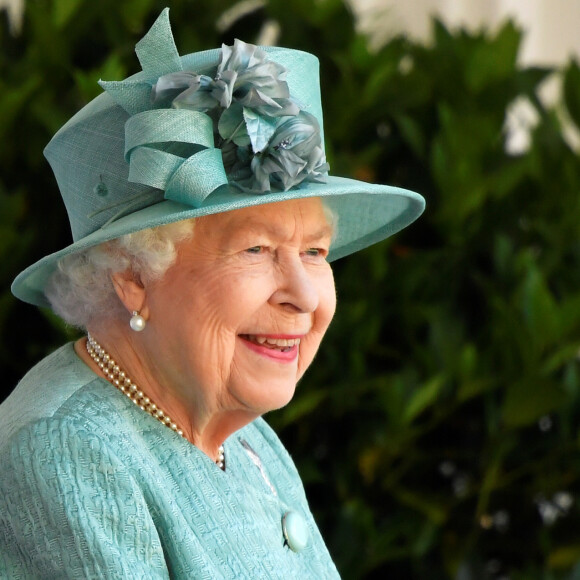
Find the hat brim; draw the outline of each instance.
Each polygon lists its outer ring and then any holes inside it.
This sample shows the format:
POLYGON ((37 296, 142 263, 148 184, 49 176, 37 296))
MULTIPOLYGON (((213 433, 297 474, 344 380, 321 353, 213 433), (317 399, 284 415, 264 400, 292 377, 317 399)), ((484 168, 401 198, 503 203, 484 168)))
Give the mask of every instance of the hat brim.
POLYGON ((12 292, 18 298, 33 305, 50 307, 43 291, 47 282, 57 266, 59 260, 71 254, 130 233, 187 219, 249 207, 301 198, 314 197, 323 198, 325 203, 338 217, 337 232, 329 252, 329 262, 346 256, 382 240, 399 231, 417 219, 424 209, 425 203, 423 197, 409 190, 383 185, 378 185, 340 177, 328 177, 326 183, 310 183, 300 188, 284 192, 274 192, 262 195, 245 194, 236 189, 225 186, 213 192, 199 209, 168 200, 157 203, 114 221, 80 240, 59 251, 42 258, 19 274, 12 283, 12 292))

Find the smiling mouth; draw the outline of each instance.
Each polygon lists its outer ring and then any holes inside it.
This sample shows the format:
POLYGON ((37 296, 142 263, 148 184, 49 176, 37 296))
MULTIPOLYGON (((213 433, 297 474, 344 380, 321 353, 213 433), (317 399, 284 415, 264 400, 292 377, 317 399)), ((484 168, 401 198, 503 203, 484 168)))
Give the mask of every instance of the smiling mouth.
POLYGON ((288 339, 280 338, 272 338, 264 336, 243 334, 245 335, 240 335, 240 337, 256 345, 282 352, 289 352, 294 347, 299 345, 301 340, 300 338, 292 338, 288 339))

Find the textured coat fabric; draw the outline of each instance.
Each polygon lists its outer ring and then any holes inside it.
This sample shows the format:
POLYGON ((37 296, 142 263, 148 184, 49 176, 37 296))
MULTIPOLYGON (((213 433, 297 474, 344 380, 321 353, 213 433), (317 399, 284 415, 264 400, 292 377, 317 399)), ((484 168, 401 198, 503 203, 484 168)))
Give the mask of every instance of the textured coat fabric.
POLYGON ((0 578, 214 579, 227 578, 278 578, 315 579, 338 578, 338 574, 311 515, 298 474, 290 458, 273 431, 260 418, 234 434, 225 442, 226 468, 225 473, 194 446, 135 406, 130 400, 92 372, 76 355, 71 343, 55 352, 30 371, 0 409, 0 578), (282 528, 282 516, 289 510, 300 513, 309 528, 310 540, 305 549, 295 554, 285 543, 282 528))

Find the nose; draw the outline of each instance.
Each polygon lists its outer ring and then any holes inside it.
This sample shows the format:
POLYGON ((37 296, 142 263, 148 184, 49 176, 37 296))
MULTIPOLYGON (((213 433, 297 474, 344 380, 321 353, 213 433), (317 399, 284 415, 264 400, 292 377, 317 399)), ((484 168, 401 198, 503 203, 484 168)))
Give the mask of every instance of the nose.
POLYGON ((270 302, 284 307, 285 309, 297 312, 314 312, 318 306, 320 297, 317 287, 312 276, 305 267, 300 258, 297 256, 285 260, 278 264, 276 289, 270 298, 270 302))

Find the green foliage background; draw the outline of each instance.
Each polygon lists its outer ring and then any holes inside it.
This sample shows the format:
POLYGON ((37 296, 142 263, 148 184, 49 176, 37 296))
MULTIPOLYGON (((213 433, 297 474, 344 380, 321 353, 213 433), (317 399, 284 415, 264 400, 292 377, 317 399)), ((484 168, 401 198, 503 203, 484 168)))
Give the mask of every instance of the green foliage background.
MULTIPOLYGON (((422 192, 429 203, 425 215, 405 232, 335 265, 340 308, 321 352, 290 406, 269 416, 301 469, 313 509, 343 578, 492 579, 580 579, 580 466, 578 421, 580 414, 580 165, 578 156, 566 142, 558 111, 546 109, 537 98, 538 87, 552 71, 518 66, 516 60, 522 34, 509 22, 495 32, 450 31, 434 21, 435 43, 429 47, 396 37, 378 52, 370 53, 341 0, 270 0, 220 31, 215 22, 236 2, 223 0, 98 0, 28 0, 22 33, 12 37, 5 21, 0 25, 0 336, 3 397, 8 394, 22 374, 48 351, 76 335, 48 313, 17 302, 9 293, 10 280, 30 262, 69 243, 68 223, 55 183, 41 152, 53 133, 83 104, 100 92, 97 79, 120 79, 139 69, 133 47, 168 2, 178 48, 182 54, 231 42, 235 36, 253 43, 266 22, 280 24, 280 44, 315 52, 321 60, 327 150, 333 173, 402 186, 422 192), (517 98, 527 98, 539 114, 529 150, 519 155, 506 154, 505 110, 517 98)), ((580 128, 580 67, 572 61, 563 69, 564 95, 560 109, 580 128)))

